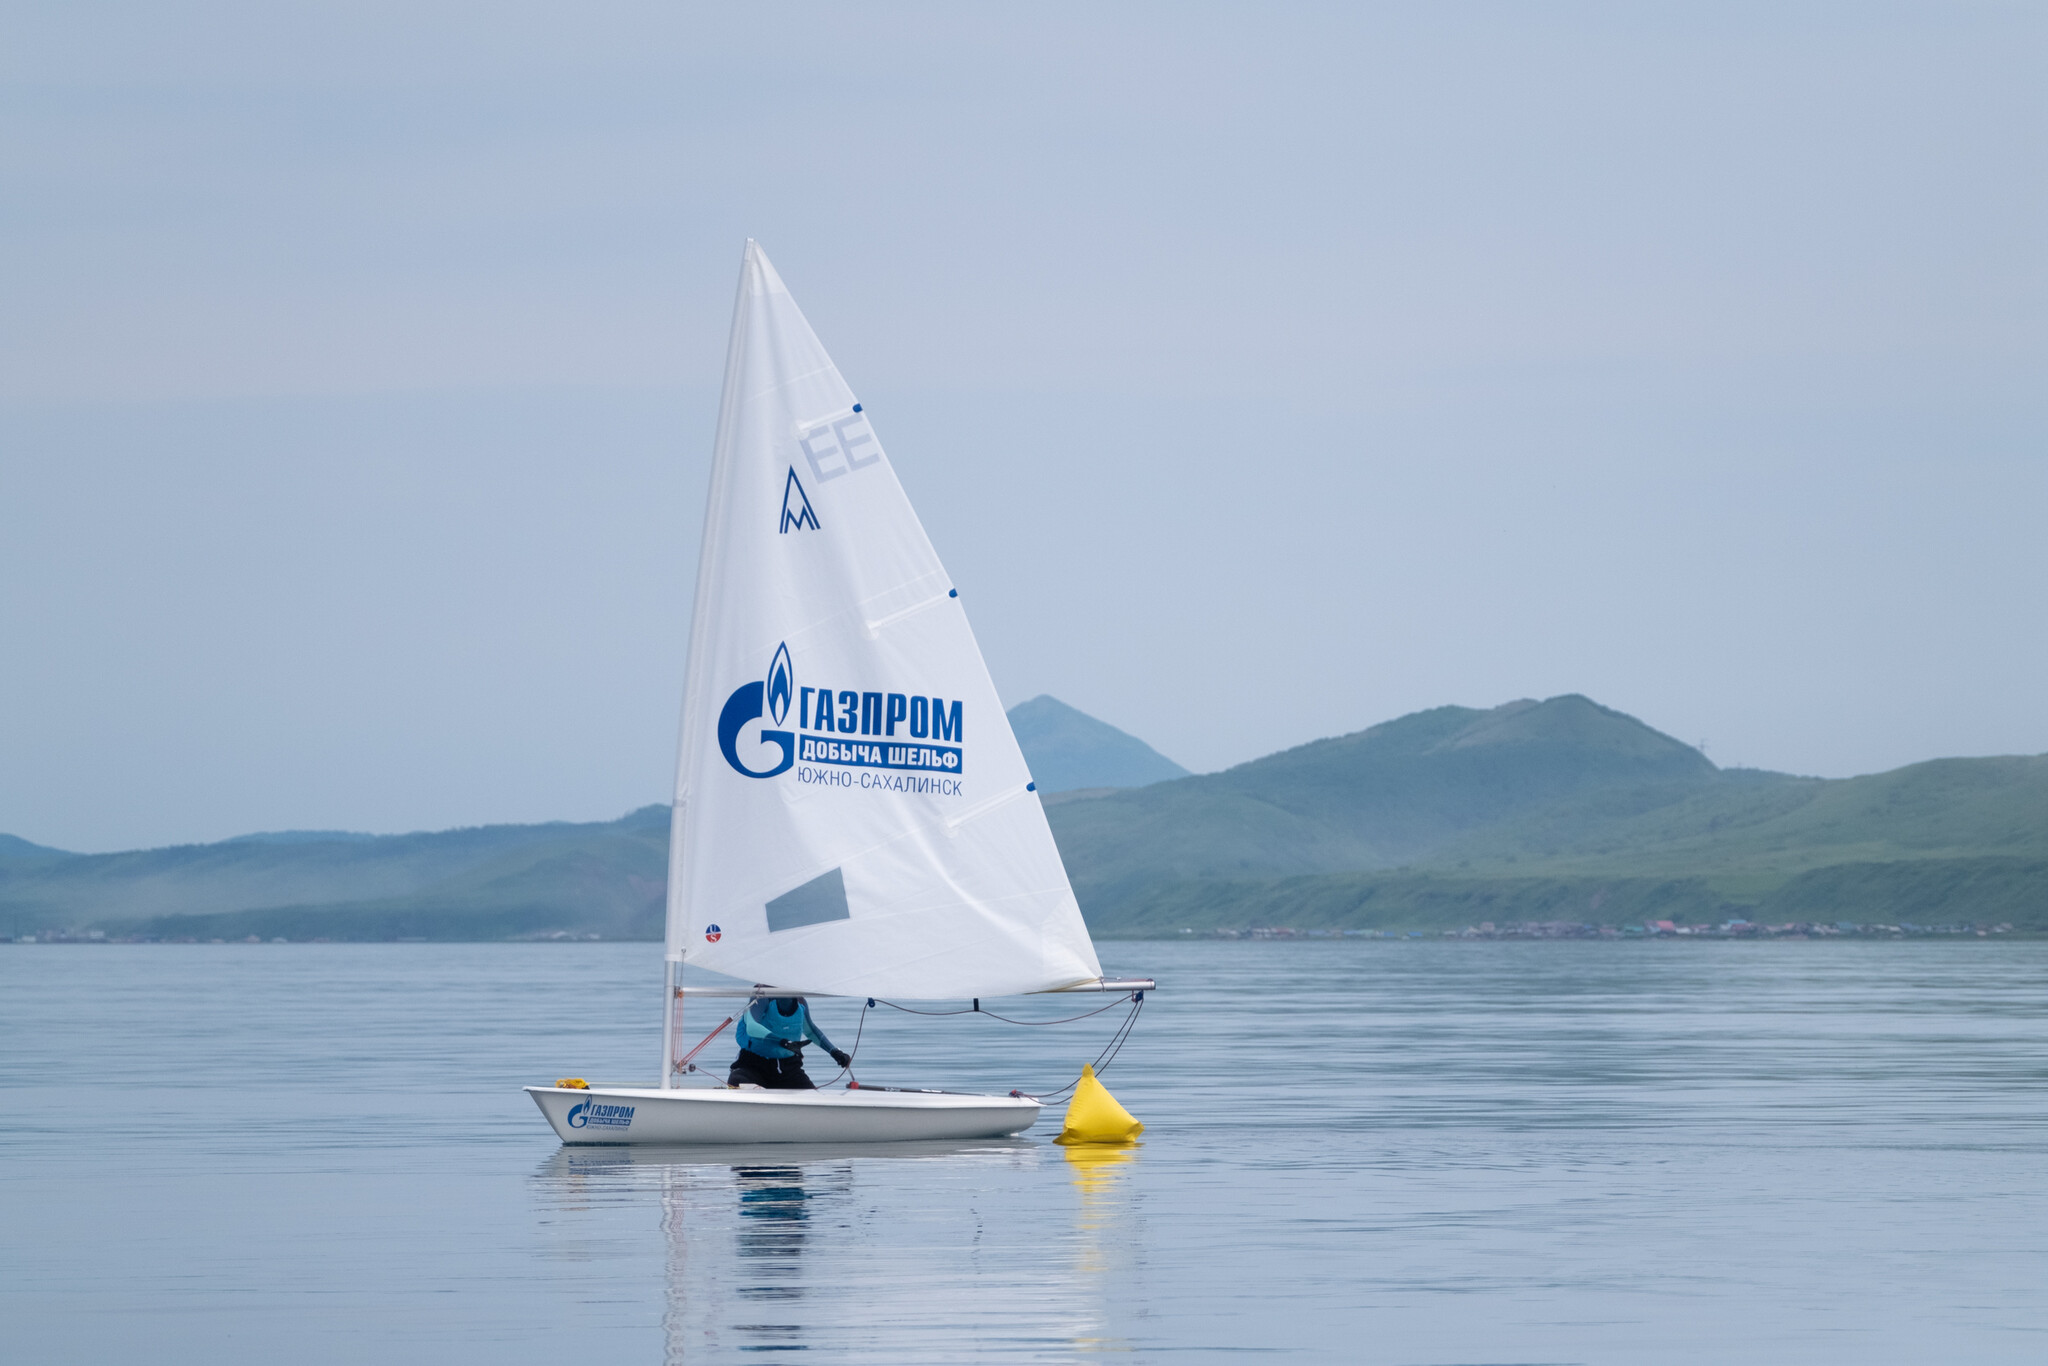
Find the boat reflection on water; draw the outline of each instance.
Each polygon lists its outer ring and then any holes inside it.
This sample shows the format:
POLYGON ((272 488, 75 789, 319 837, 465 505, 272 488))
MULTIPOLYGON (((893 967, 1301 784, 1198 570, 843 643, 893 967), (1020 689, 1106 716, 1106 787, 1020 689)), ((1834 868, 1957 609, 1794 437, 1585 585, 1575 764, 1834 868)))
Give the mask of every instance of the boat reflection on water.
POLYGON ((615 1246, 617 1212, 659 1205, 664 1274, 662 1317, 667 1362, 827 1351, 842 1359, 902 1362, 958 1360, 961 1353, 1116 1349, 1123 1344, 1106 1330, 1106 1298, 1112 1282, 1130 1270, 1133 1148, 1057 1149, 1027 1140, 980 1143, 712 1148, 561 1149, 543 1163, 534 1178, 541 1205, 566 1228, 563 1249, 615 1246), (599 1223, 613 1227, 612 1240, 594 1237, 599 1223))
POLYGON ((737 1226, 732 1238, 733 1264, 723 1276, 715 1268, 694 1282, 687 1272, 690 1256, 717 1258, 725 1253, 721 1247, 692 1246, 684 1224, 690 1212, 686 1183, 668 1179, 663 1196, 663 1225, 668 1258, 667 1301, 664 1318, 668 1360, 681 1360, 692 1338, 709 1350, 724 1344, 755 1353, 809 1349, 809 1323, 798 1307, 809 1291, 803 1257, 812 1202, 829 1205, 852 1189, 851 1165, 824 1161, 807 1168, 800 1165, 737 1165, 726 1168, 737 1191, 737 1226), (712 1326, 722 1299, 734 1322, 712 1326))
MULTIPOLYGON (((793 1259, 801 1255, 808 1201, 814 1197, 803 1185, 803 1169, 797 1166, 742 1166, 731 1169, 740 1186, 739 1213, 743 1222, 739 1232, 737 1252, 740 1259, 793 1259)), ((742 1287, 742 1293, 757 1298, 767 1299, 800 1296, 800 1287, 785 1292, 772 1285, 742 1287)))

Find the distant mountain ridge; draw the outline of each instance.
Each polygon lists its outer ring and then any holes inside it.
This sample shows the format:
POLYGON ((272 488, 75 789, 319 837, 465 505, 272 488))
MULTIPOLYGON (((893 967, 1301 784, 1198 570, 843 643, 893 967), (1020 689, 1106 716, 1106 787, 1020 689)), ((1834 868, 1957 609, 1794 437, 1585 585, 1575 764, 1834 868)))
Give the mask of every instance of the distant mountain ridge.
MULTIPOLYGON (((2048 756, 1937 760, 1844 781, 1715 768, 1698 750, 1578 694, 1480 709, 1442 706, 1211 773, 1136 783, 1168 762, 1137 740, 1046 697, 1020 706, 1034 775, 1051 795, 1045 809, 1091 929, 1110 936, 1254 925, 1403 928, 1521 920, 1709 919, 1736 914, 1836 920, 1992 919, 2048 932, 2048 756)), ((204 845, 87 857, 0 836, 0 935, 86 927, 158 937, 504 938, 580 934, 654 939, 661 932, 668 808, 652 805, 613 822, 491 827, 392 837, 289 831, 204 845)))
POLYGON ((559 930, 638 938, 659 934, 666 873, 669 808, 650 805, 610 823, 491 826, 392 836, 242 837, 212 844, 0 864, 0 934, 32 933, 45 928, 95 925, 161 937, 323 936, 357 938, 504 938, 559 930))
POLYGON ((1077 710, 1048 695, 1040 695, 1009 710, 1008 718, 1040 792, 1055 793, 1080 789, 1138 787, 1188 776, 1188 771, 1129 734, 1077 710))
POLYGON ((67 859, 75 856, 69 852, 35 844, 15 836, 0 834, 0 867, 10 863, 22 864, 67 859))
POLYGON ((1313 742, 1217 773, 1058 806, 1048 813, 1078 888, 1113 902, 1124 891, 1165 878, 1243 877, 1392 867, 1425 859, 1474 830, 1618 789, 1658 795, 1675 794, 1711 781, 1718 771, 1697 750, 1575 694, 1543 702, 1517 701, 1489 710, 1440 706, 1351 734, 1313 742))
POLYGON ((1921 860, 1962 860, 1909 900, 1925 914, 1941 888, 2034 908, 2023 917, 2048 929, 2048 886, 2025 861, 2048 857, 2048 757, 1939 760, 1869 777, 1830 781, 1750 770, 1719 771, 1697 750, 1578 695, 1490 709, 1438 708, 1193 779, 1058 804, 1047 811, 1082 902, 1092 917, 1126 932, 1255 922, 1293 903, 1300 924, 1309 902, 1288 900, 1283 883, 1340 923, 1434 923, 1470 903, 1489 906, 1495 919, 1554 918, 1560 904, 1594 917, 1625 883, 1629 901, 1701 913, 1759 911, 1801 878, 1800 905, 1813 912, 1834 894, 1837 918, 1865 918, 1883 876, 1869 870, 1921 860), (1298 878, 1336 875, 1312 888, 1298 878))

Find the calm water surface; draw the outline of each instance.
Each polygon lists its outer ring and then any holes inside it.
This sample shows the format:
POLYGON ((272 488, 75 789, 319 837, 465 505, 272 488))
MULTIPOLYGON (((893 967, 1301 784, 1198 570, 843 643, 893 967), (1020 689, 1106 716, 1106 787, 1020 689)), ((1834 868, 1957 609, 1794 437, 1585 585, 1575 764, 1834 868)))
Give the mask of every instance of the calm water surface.
MULTIPOLYGON (((1019 1141, 888 1152, 562 1149, 518 1086, 567 1074, 642 1084, 658 1067, 659 964, 654 946, 0 946, 0 1356, 20 1362, 911 1362, 1279 1359, 1387 1363, 2048 1361, 2048 944, 1200 944, 1105 944, 1105 967, 1165 979, 1107 1082, 1149 1128, 1140 1148, 1083 1155, 1050 1144, 1057 1113, 1019 1141)), ((1040 1031, 878 1012, 868 1018, 858 1066, 865 1081, 1049 1090, 1093 1056, 1117 1016, 1040 1031)), ((859 1004, 820 1002, 820 1021, 847 1045, 859 1004)), ((1039 1000, 1012 1009, 1045 1018, 1075 1007, 1039 1000)))

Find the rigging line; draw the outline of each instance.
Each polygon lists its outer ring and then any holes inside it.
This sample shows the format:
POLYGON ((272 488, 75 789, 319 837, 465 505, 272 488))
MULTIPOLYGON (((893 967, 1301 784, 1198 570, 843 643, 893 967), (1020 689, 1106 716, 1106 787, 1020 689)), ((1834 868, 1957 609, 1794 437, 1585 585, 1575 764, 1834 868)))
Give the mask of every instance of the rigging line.
POLYGON ((966 1014, 980 1014, 1008 1024, 1029 1027, 1064 1024, 1084 1020, 1116 1008, 1131 997, 1127 996, 1112 1001, 1102 1007, 1074 1016, 1051 1020, 1028 1021, 1003 1016, 987 1010, 926 1011, 905 1007, 884 1000, 878 1003, 908 1013, 931 1016, 946 1016, 966 1014))
POLYGON ((865 1016, 875 1003, 874 998, 870 998, 863 1008, 857 1024, 856 1038, 854 1048, 849 1051, 849 1062, 825 1084, 826 1088, 836 1083, 840 1077, 851 1074, 852 1060, 856 1057, 864 1029, 865 1016))
POLYGON ((1084 1020, 1113 1009, 1123 1004, 1125 999, 1112 1000, 1109 1004, 1082 1014, 1061 1019, 1028 1021, 1001 1016, 985 1010, 980 1013, 1005 1023, 1029 1027, 1064 1024, 1084 1020))
MULTIPOLYGON (((1126 997, 1078 1016, 1048 1021, 1025 1021, 1012 1019, 979 1009, 937 1011, 921 1010, 869 997, 869 1005, 863 1007, 861 1029, 868 1009, 877 1004, 906 1013, 933 1017, 982 1014, 1006 1023, 1028 1026, 1070 1023, 1104 1013, 1129 999, 1131 1010, 1092 1065, 1098 1076, 1113 1062, 1132 1031, 1144 1003, 1142 993, 1134 991, 1126 997)), ((1057 1090, 1043 1093, 1028 1093, 1041 1100, 1056 1099, 1078 1085, 1078 1078, 1057 1090)), ((857 1030, 856 1049, 860 1039, 857 1030)), ((835 1076, 828 1086, 839 1079, 835 1076)), ((842 1075, 851 1069, 842 1069, 842 1075)))
POLYGON ((693 1048, 679 1060, 676 1065, 679 1070, 691 1070, 687 1066, 726 1026, 733 1023, 738 1016, 728 1016, 722 1023, 715 1027, 693 1048))
POLYGON ((1093 1066, 1098 1075, 1112 1063, 1132 1031, 1135 1024, 1140 1003, 1134 1006, 1133 1010, 1099 1055, 1093 1066))
MULTIPOLYGON (((1098 1076, 1112 1063, 1133 1029, 1144 1002, 1141 994, 1133 993, 1131 1011, 1092 1066, 1098 1076)), ((1079 1077, 1054 1091, 1038 1093, 1026 1093, 1041 1101, 1054 1100, 1075 1088, 1079 1083, 1079 1077)))
POLYGON ((1133 1008, 1122 1027, 1095 1065, 1095 1070, 1099 1074, 1114 1062, 1133 1031, 1143 1004, 1142 997, 1134 1001, 1133 1008))

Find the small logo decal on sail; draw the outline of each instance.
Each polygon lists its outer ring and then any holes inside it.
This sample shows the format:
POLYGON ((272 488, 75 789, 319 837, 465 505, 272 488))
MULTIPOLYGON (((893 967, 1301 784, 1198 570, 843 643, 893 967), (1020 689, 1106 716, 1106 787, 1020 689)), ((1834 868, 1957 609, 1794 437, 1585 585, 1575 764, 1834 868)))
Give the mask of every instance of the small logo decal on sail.
POLYGON ((783 500, 779 530, 780 534, 787 534, 793 530, 820 530, 820 524, 792 465, 788 471, 783 500))
POLYGON ((715 923, 706 927, 704 936, 707 942, 718 943, 722 935, 721 927, 715 923))

